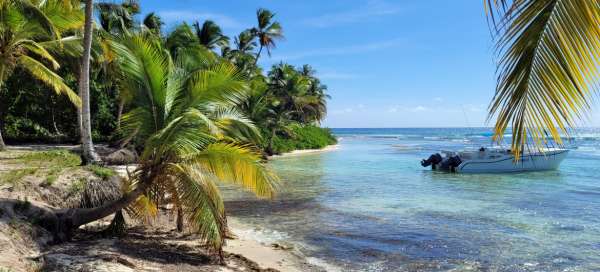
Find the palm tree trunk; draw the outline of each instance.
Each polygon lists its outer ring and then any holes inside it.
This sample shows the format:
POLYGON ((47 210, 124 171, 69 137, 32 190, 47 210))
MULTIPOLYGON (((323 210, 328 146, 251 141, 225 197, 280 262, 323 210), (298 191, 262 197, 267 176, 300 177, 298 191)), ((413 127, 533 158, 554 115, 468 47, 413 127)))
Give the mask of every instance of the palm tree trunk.
POLYGON ((132 191, 122 196, 120 199, 96 208, 85 208, 69 209, 58 212, 52 216, 55 218, 42 218, 42 222, 49 230, 53 231, 56 242, 64 241, 68 241, 72 235, 73 231, 81 226, 95 221, 108 216, 121 210, 129 205, 147 190, 152 184, 153 177, 147 177, 132 191))
POLYGON ((256 66, 259 59, 262 51, 263 49, 263 45, 261 44, 259 48, 259 50, 255 59, 254 66, 256 66))
POLYGON ((273 146, 274 138, 276 134, 276 132, 275 128, 272 128, 271 130, 271 134, 269 140, 269 142, 267 148, 267 154, 270 156, 274 155, 273 146))
POLYGON ((2 134, 1 131, 2 128, 0 126, 0 151, 2 151, 6 150, 6 146, 3 140, 2 134))
POLYGON ((124 108, 124 104, 125 104, 124 100, 121 99, 119 102, 118 107, 117 117, 116 124, 116 129, 117 131, 120 130, 121 123, 121 119, 124 108))
POLYGON ((86 0, 85 5, 84 45, 84 50, 81 63, 81 73, 79 79, 79 92, 82 100, 81 115, 81 124, 80 128, 82 148, 82 162, 84 165, 89 164, 95 164, 100 162, 100 158, 95 152, 91 135, 91 123, 89 85, 90 69, 90 57, 92 40, 93 0, 86 0))
POLYGON ((177 216, 176 220, 177 230, 178 232, 182 232, 183 230, 183 212, 181 207, 178 207, 177 210, 177 216))

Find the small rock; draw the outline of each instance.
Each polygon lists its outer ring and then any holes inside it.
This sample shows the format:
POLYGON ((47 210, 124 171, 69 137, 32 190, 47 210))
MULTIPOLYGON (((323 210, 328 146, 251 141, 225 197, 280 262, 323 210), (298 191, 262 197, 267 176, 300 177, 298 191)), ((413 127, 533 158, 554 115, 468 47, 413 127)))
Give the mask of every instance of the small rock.
POLYGON ((103 157, 103 162, 110 165, 120 165, 131 164, 136 162, 138 158, 138 156, 136 152, 128 149, 120 149, 116 151, 109 154, 104 158, 103 157))

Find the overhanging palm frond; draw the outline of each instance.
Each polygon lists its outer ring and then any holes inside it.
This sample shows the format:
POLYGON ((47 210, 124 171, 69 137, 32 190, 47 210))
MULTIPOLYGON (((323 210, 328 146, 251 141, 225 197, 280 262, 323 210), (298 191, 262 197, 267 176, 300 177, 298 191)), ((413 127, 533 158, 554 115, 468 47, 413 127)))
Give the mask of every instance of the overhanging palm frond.
POLYGON ((224 244, 224 240, 227 229, 224 205, 220 195, 219 191, 214 182, 214 177, 203 172, 200 168, 191 165, 173 164, 170 168, 176 178, 174 184, 177 190, 184 215, 187 219, 186 221, 196 232, 200 237, 216 250, 220 250, 224 244))
POLYGON ((60 39, 60 32, 49 17, 41 10, 39 6, 34 5, 33 3, 28 0, 18 0, 14 1, 18 7, 22 10, 24 14, 29 20, 37 22, 49 35, 55 39, 60 39))
POLYGON ((547 132, 558 144, 562 143, 560 134, 569 134, 568 128, 576 125, 576 121, 584 115, 590 107, 591 94, 598 88, 600 61, 600 4, 594 0, 526 0, 517 1, 487 0, 488 5, 505 10, 505 16, 495 24, 502 33, 498 41, 498 49, 501 54, 497 90, 489 109, 489 118, 498 115, 495 127, 495 140, 502 140, 503 131, 512 126, 512 147, 518 157, 524 145, 535 145, 539 147, 548 139, 547 132))
POLYGON ((63 55, 71 57, 80 57, 83 51, 82 38, 75 36, 71 36, 67 37, 64 37, 59 40, 55 40, 42 42, 38 42, 39 46, 40 45, 48 51, 58 55, 63 55))
POLYGON ((206 147, 202 152, 193 155, 186 160, 186 164, 200 165, 210 173, 218 177, 220 181, 229 182, 240 185, 254 193, 259 197, 268 198, 272 198, 274 195, 279 182, 277 176, 266 167, 261 161, 261 157, 256 152, 252 152, 248 146, 224 143, 215 143, 206 147))
POLYGON ((77 107, 81 106, 81 100, 77 94, 67 85, 61 77, 36 60, 30 57, 25 55, 21 55, 18 59, 19 65, 26 70, 36 78, 42 81, 54 89, 57 94, 63 94, 67 96, 71 102, 77 106, 77 107))
POLYGON ((60 66, 59 64, 51 54, 40 44, 32 40, 21 40, 17 45, 17 46, 21 46, 31 52, 37 55, 43 59, 51 63, 54 69, 58 69, 60 66))

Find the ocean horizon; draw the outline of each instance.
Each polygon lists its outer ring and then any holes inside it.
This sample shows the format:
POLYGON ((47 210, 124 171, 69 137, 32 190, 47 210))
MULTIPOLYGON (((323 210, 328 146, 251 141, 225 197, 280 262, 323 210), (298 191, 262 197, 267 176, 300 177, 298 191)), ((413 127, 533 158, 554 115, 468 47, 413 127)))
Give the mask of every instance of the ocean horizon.
POLYGON ((437 173, 419 165, 420 160, 439 150, 454 150, 490 145, 492 128, 469 128, 331 128, 339 140, 339 149, 330 152, 278 158, 270 163, 284 182, 284 189, 274 201, 257 200, 249 194, 234 188, 225 188, 228 212, 254 227, 256 239, 269 243, 276 242, 291 243, 297 253, 325 270, 350 271, 443 271, 449 270, 518 271, 587 271, 600 269, 600 184, 600 128, 578 129, 569 143, 570 153, 558 170, 551 171, 505 174, 463 174, 437 173))

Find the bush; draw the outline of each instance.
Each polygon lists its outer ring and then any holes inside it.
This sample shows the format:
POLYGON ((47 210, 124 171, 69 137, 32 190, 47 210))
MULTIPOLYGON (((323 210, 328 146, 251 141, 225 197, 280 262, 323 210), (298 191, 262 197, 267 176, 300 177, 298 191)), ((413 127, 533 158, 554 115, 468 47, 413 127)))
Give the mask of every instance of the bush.
POLYGON ((294 124, 287 127, 289 131, 289 135, 277 135, 273 140, 273 145, 274 153, 278 154, 288 152, 295 150, 310 149, 319 149, 337 143, 337 139, 328 128, 323 128, 312 125, 304 125, 294 124))

